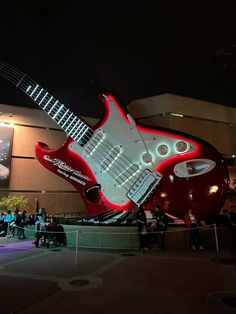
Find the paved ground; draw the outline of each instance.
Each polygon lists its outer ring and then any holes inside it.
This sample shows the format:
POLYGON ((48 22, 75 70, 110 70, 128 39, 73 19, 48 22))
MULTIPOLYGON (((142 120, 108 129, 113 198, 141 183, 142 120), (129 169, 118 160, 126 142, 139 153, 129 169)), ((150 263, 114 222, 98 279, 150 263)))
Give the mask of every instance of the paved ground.
POLYGON ((77 256, 74 249, 63 247, 53 249, 35 248, 32 244, 32 240, 18 241, 14 239, 0 239, 0 314, 16 313, 21 314, 73 313, 94 314, 121 314, 132 313, 139 314, 149 312, 167 314, 171 313, 214 314, 236 313, 236 251, 232 249, 228 250, 223 250, 218 253, 214 250, 195 251, 177 250, 153 250, 149 252, 136 250, 131 251, 79 250, 77 256))

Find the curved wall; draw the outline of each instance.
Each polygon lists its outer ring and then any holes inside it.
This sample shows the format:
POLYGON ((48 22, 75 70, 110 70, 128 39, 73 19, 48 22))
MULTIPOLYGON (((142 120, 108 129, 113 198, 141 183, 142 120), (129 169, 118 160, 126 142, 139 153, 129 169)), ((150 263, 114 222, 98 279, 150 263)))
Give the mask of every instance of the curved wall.
POLYGON ((236 108, 228 107, 222 105, 170 94, 165 94, 134 101, 129 104, 129 110, 135 119, 145 124, 165 127, 187 133, 196 136, 205 140, 214 146, 222 154, 236 154, 236 108))

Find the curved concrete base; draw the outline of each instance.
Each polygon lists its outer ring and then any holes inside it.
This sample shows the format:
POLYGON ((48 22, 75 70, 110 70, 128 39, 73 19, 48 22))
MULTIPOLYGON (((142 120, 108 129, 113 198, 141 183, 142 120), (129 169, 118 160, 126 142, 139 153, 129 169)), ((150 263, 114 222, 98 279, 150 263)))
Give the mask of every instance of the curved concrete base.
MULTIPOLYGON (((113 226, 81 225, 63 225, 66 238, 67 246, 85 248, 112 249, 137 249, 139 246, 139 240, 137 231, 137 227, 113 226)), ((217 228, 217 238, 216 240, 214 226, 207 226, 200 228, 200 235, 204 247, 209 247, 216 248, 216 241, 218 241, 218 245, 220 248, 225 247, 232 246, 233 242, 233 235, 230 229, 225 227, 217 228)), ((183 227, 169 227, 166 233, 166 248, 173 249, 188 248, 188 231, 183 227)), ((28 238, 34 238, 34 227, 27 227, 25 233, 28 238)), ((152 243, 152 248, 160 248, 160 237, 157 232, 153 245, 152 243)), ((149 237, 153 236, 149 233, 149 237)))
MULTIPOLYGON (((78 239, 79 247, 84 248, 120 249, 137 249, 139 246, 139 242, 137 230, 137 227, 103 226, 77 226, 63 225, 67 236, 67 244, 74 246, 76 245, 76 238, 78 233, 78 239)), ((222 247, 231 245, 233 240, 230 230, 227 228, 217 228, 217 238, 216 240, 214 226, 206 226, 201 228, 200 229, 200 234, 204 247, 216 247, 216 241, 218 241, 218 245, 222 247)), ((177 249, 180 248, 188 248, 188 231, 183 227, 169 227, 166 233, 166 244, 167 248, 177 249)), ((155 244, 153 244, 153 248, 160 248, 160 237, 157 232, 155 244)))

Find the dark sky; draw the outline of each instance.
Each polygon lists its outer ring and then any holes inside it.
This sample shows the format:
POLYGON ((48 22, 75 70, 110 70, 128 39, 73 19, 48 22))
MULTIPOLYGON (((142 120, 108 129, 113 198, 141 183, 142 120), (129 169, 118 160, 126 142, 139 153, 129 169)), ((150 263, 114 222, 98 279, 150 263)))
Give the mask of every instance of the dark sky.
MULTIPOLYGON (((146 2, 141 5, 136 4, 130 8, 119 2, 111 1, 106 7, 97 2, 87 2, 87 6, 81 5, 79 1, 48 1, 20 1, 1 2, 0 25, 1 42, 0 59, 18 68, 30 76, 45 89, 79 115, 102 116, 102 107, 97 98, 96 93, 100 88, 109 90, 118 95, 125 105, 134 100, 168 92, 236 107, 236 1, 205 1, 202 6, 199 1, 156 1, 155 8, 146 2)), ((8 82, 0 78, 0 103, 15 105, 37 107, 33 102, 8 82)))

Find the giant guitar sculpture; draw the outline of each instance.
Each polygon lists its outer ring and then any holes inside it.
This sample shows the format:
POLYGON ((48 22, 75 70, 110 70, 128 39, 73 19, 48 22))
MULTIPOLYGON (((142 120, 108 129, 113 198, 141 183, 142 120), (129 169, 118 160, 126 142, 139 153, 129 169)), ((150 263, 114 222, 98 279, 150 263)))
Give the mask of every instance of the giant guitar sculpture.
POLYGON ((50 117, 67 133, 68 137, 63 146, 56 150, 49 148, 46 144, 37 143, 35 149, 36 156, 41 164, 69 182, 77 189, 84 201, 89 215, 98 214, 111 209, 135 210, 140 204, 145 203, 145 209, 149 209, 158 204, 165 210, 182 218, 188 208, 194 209, 201 220, 218 212, 224 204, 228 188, 228 171, 220 154, 214 147, 202 140, 173 130, 136 125, 131 116, 123 111, 113 95, 109 93, 101 93, 100 97, 105 105, 106 114, 99 124, 94 127, 90 126, 25 74, 14 67, 0 60, 0 74, 29 96, 50 117))

